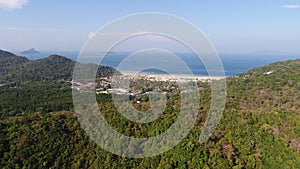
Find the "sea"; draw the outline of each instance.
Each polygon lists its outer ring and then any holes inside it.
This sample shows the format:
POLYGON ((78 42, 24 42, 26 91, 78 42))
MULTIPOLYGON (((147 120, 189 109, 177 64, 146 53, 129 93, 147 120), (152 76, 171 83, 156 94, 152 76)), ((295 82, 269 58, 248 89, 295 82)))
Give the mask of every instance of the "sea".
MULTIPOLYGON (((219 54, 220 60, 224 68, 224 72, 226 76, 232 76, 244 73, 245 72, 254 68, 258 68, 265 65, 276 62, 281 61, 292 60, 300 58, 300 55, 272 54, 219 54)), ((201 61, 196 55, 187 53, 178 53, 179 58, 183 60, 193 73, 197 75, 208 75, 207 71, 205 67, 201 61)), ((112 52, 105 56, 100 64, 100 65, 113 67, 114 68, 118 68, 118 66, 124 59, 131 54, 127 52, 112 52)), ((31 60, 36 60, 44 58, 54 54, 60 55, 76 61, 79 55, 79 52, 55 52, 43 51, 38 54, 30 54, 26 55, 18 54, 24 56, 31 60)), ((153 73, 167 73, 160 70, 154 69, 147 69, 142 72, 153 73)), ((177 73, 181 74, 185 72, 171 72, 173 73, 177 73)), ((146 58, 147 60, 152 58, 146 58)))

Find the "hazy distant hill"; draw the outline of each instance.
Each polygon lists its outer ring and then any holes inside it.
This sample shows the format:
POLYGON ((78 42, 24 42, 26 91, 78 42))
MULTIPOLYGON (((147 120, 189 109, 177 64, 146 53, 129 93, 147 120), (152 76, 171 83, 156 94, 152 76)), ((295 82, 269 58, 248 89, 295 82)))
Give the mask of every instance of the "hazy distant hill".
POLYGON ((27 54, 31 55, 32 54, 39 54, 41 53, 33 48, 31 48, 31 49, 23 51, 20 53, 26 55, 27 54))

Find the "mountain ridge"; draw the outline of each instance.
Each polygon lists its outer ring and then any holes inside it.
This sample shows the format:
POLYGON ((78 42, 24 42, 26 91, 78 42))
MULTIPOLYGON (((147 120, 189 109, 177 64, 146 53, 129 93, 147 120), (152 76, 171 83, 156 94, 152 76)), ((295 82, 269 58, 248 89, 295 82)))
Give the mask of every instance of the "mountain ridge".
POLYGON ((6 70, 6 68, 20 64, 24 63, 29 61, 29 59, 25 57, 19 56, 16 55, 10 52, 6 51, 0 49, 0 71, 2 72, 6 70))
MULTIPOLYGON (((36 60, 30 60, 25 57, 18 56, 12 53, 1 50, 0 55, 0 65, 5 65, 1 67, 2 71, 0 78, 0 83, 18 82, 22 83, 22 80, 31 81, 43 81, 60 80, 64 79, 65 80, 71 80, 73 75, 72 76, 74 67, 77 62, 63 56, 55 54, 48 56, 48 57, 36 60), (14 62, 14 60, 18 60, 14 62)), ((91 64, 98 67, 97 77, 101 77, 110 76, 114 74, 115 72, 118 73, 114 68, 106 66, 100 66, 91 64)), ((81 65, 86 65, 85 63, 81 65)))

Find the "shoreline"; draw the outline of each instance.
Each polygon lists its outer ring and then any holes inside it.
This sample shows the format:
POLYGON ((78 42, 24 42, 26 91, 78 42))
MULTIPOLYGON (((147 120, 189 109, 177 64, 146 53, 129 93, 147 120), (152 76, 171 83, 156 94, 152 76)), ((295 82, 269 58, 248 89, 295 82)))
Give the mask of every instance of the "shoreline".
POLYGON ((184 82, 189 81, 204 81, 202 82, 214 80, 219 80, 229 77, 227 76, 209 76, 199 75, 187 74, 189 75, 183 74, 165 74, 153 73, 137 72, 139 73, 133 72, 121 72, 122 75, 119 76, 123 76, 135 79, 140 79, 142 78, 147 79, 153 81, 180 81, 184 82))

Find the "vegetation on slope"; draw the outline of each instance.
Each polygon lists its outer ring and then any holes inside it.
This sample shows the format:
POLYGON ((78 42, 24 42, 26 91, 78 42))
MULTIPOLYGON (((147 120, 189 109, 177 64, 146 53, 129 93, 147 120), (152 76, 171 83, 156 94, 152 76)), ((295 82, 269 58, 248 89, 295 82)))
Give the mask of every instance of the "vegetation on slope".
MULTIPOLYGON (((33 60, 29 61, 29 60, 23 57, 17 56, 9 52, 1 51, 0 54, 0 65, 6 65, 0 68, 5 70, 0 74, 0 83, 14 83, 18 85, 21 85, 32 82, 54 82, 64 80, 71 80, 73 76, 74 67, 76 62, 72 60, 62 56, 56 55, 52 55, 46 58, 41 59, 37 60, 33 60)), ((101 77, 113 75, 115 73, 115 69, 105 66, 99 66, 91 64, 85 64, 87 67, 92 66, 97 66, 98 68, 97 77, 101 77)))
MULTIPOLYGON (((71 92, 63 82, 60 86, 56 83, 46 86, 50 89, 44 91, 36 85, 16 89, 4 85, 0 89, 2 99, 0 111, 3 117, 0 121, 0 168, 236 168, 300 168, 300 123, 299 108, 300 60, 272 64, 247 72, 237 77, 228 79, 228 94, 225 111, 218 128, 205 144, 199 144, 198 139, 210 106, 210 91, 208 83, 199 83, 201 99, 197 123, 185 139, 171 150, 157 156, 141 159, 133 159, 117 156, 105 151, 90 140, 84 132, 80 125, 75 114, 71 111, 57 111, 61 110, 69 110, 68 104, 72 104, 71 99, 71 92), (19 110, 24 113, 16 113, 6 114, 4 110, 10 111, 19 110), (66 105, 60 109, 53 109, 52 105, 66 105), (5 101, 5 97, 9 98, 12 105, 5 101)), ((96 97, 100 101, 99 107, 110 125, 116 130, 128 136, 142 137, 156 135, 166 130, 177 116, 180 100, 178 94, 171 93, 168 98, 167 108, 160 118, 148 124, 139 124, 131 122, 120 115, 112 103, 110 95, 101 94, 96 97)), ((143 103, 137 107, 142 110, 147 109, 143 103)))
MULTIPOLYGON (((72 97, 70 80, 72 80, 74 66, 76 62, 64 57, 56 55, 52 55, 46 58, 37 60, 31 61, 24 57, 17 56, 9 52, 0 50, 0 66, 1 71, 0 78, 0 118, 17 115, 28 114, 35 112, 52 112, 66 110, 70 111, 73 108, 72 97)), ((110 76, 116 71, 113 68, 104 66, 99 66, 98 70, 97 77, 110 76)), ((90 64, 86 66, 98 66, 90 64)))

